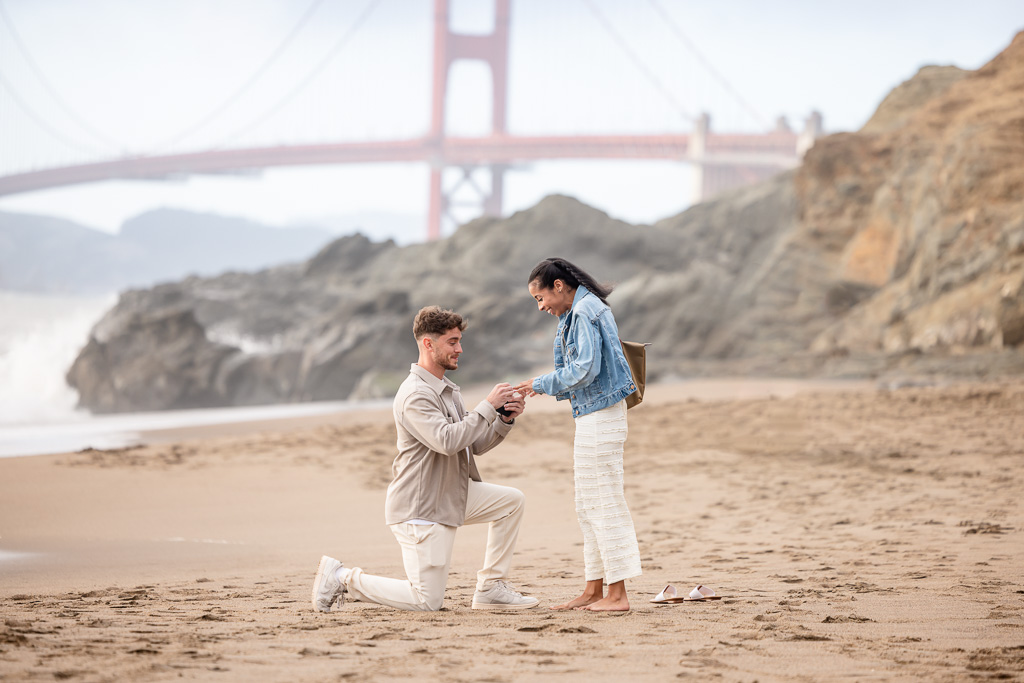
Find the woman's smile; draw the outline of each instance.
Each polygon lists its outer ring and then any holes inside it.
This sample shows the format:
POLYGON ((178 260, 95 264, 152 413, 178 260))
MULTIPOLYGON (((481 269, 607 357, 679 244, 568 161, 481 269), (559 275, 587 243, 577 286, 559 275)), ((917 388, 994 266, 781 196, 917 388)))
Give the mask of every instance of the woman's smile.
POLYGON ((570 310, 574 299, 575 291, 556 281, 556 287, 542 289, 537 282, 529 283, 528 288, 531 295, 537 302, 539 310, 550 314, 556 317, 560 316, 570 310))

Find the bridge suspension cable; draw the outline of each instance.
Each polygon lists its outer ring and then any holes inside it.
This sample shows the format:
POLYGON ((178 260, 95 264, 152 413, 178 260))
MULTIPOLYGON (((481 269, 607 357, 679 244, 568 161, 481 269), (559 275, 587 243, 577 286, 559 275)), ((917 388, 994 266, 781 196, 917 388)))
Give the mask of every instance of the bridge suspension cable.
POLYGON ((369 18, 382 0, 370 0, 349 28, 333 46, 319 63, 293 88, 273 106, 259 116, 226 137, 222 141, 215 149, 219 149, 236 140, 274 116, 297 96, 338 56, 369 18))
POLYGON ((767 125, 760 113, 753 107, 739 94, 728 80, 717 71, 711 63, 698 49, 695 44, 682 30, 677 23, 667 12, 658 0, 648 0, 657 13, 662 17, 672 32, 677 38, 705 69, 737 102, 743 108, 751 115, 756 122, 765 127, 767 125))
POLYGON ((663 82, 630 46, 624 38, 597 7, 592 0, 581 0, 590 11, 620 49, 633 64, 651 83, 655 88, 672 106, 677 112, 690 121, 695 121, 696 117, 680 104, 663 82))
MULTIPOLYGON (((97 140, 116 151, 123 149, 125 145, 103 133, 78 114, 58 93, 37 63, 28 49, 9 14, 0 0, 0 18, 6 26, 16 47, 43 88, 63 112, 73 121, 97 140)), ((17 93, 10 82, 5 80, 4 84, 14 100, 33 122, 61 141, 82 151, 81 146, 71 141, 42 120, 17 93)), ((90 149, 90 153, 95 153, 96 149, 90 149)))
POLYGON ((38 127, 56 140, 78 151, 93 155, 97 153, 96 148, 86 147, 79 142, 66 136, 49 123, 32 108, 8 79, 0 71, 0 89, 6 90, 10 95, 16 106, 38 127))
POLYGON ((190 137, 207 126, 227 110, 245 94, 278 61, 311 18, 324 0, 313 0, 299 20, 283 40, 271 54, 253 73, 244 83, 233 92, 218 106, 203 118, 185 129, 169 137, 157 145, 157 149, 172 147, 183 140, 190 137))

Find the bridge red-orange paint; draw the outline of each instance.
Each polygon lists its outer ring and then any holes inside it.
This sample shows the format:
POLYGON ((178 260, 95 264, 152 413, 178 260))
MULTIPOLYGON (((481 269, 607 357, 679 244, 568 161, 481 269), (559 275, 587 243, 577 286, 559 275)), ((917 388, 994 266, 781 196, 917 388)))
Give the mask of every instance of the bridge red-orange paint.
MULTIPOLYGON (((689 160, 689 135, 584 136, 562 137, 501 135, 484 138, 446 138, 439 144, 428 138, 399 141, 361 142, 219 150, 163 156, 138 156, 23 173, 0 177, 0 196, 70 185, 108 180, 165 179, 194 174, 215 174, 271 167, 326 164, 349 164, 399 162, 433 162, 439 158, 452 166, 475 166, 561 159, 640 159, 689 160)), ((795 164, 796 135, 791 133, 772 133, 763 135, 709 135, 702 164, 783 167, 795 164)))

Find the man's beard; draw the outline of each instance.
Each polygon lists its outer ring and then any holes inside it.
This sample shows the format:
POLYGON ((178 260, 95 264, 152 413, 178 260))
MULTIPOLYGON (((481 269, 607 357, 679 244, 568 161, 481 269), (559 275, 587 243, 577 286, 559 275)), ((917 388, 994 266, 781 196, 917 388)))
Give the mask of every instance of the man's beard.
POLYGON ((457 357, 449 356, 445 354, 435 354, 434 361, 437 365, 448 371, 453 371, 457 370, 457 357))

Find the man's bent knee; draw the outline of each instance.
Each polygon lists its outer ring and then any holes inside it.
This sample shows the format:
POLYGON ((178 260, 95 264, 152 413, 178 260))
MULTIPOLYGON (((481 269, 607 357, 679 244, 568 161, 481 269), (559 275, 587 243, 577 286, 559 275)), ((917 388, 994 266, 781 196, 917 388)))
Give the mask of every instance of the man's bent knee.
POLYGON ((525 508, 526 497, 519 489, 509 488, 508 496, 510 503, 514 504, 514 511, 519 511, 525 508))
POLYGON ((436 593, 427 591, 417 591, 419 602, 414 609, 418 611, 439 611, 443 605, 444 595, 443 589, 440 593, 436 593))
POLYGON ((416 604, 413 609, 419 611, 436 611, 440 610, 443 604, 445 594, 447 579, 446 575, 443 581, 427 580, 411 582, 411 587, 416 598, 416 604))

